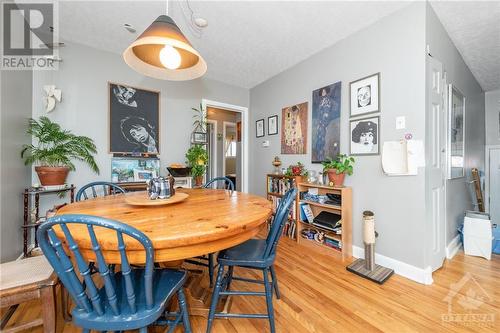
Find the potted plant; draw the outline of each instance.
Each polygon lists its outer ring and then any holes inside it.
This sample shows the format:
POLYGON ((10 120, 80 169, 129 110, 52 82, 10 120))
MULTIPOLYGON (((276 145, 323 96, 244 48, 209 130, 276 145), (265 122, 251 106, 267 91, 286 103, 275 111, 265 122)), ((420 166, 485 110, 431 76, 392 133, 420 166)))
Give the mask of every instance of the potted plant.
POLYGON ((329 181, 335 185, 333 186, 343 186, 345 175, 353 175, 353 165, 355 161, 354 158, 344 154, 338 154, 335 160, 327 158, 327 160, 322 163, 324 172, 327 172, 329 181))
POLYGON ((301 180, 298 181, 301 182, 305 180, 309 174, 305 167, 301 162, 297 162, 297 164, 295 165, 290 165, 287 169, 285 173, 285 175, 290 176, 301 177, 301 180))
POLYGON ((187 160, 187 164, 191 167, 191 174, 195 181, 195 186, 201 186, 203 182, 203 177, 206 171, 206 167, 208 160, 208 155, 203 145, 196 144, 189 148, 185 155, 187 160))
POLYGON ((99 169, 94 159, 93 154, 97 153, 96 147, 92 139, 88 137, 75 135, 69 131, 62 129, 59 124, 53 122, 47 117, 40 117, 39 121, 30 118, 27 133, 36 139, 36 144, 24 144, 21 152, 21 156, 24 160, 25 165, 35 164, 35 170, 43 186, 56 185, 61 185, 65 183, 69 170, 75 170, 75 166, 71 160, 79 160, 85 162, 95 173, 99 174, 99 169))

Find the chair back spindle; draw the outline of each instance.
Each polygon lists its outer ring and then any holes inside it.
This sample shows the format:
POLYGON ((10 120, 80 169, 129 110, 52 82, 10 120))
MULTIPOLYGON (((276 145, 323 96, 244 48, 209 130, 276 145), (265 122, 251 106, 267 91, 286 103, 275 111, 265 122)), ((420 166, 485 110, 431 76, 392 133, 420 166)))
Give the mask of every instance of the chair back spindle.
POLYGON ((224 189, 233 192, 235 189, 234 183, 229 178, 225 177, 217 177, 208 181, 203 187, 206 188, 214 188, 215 185, 215 189, 224 189))
POLYGON ((86 200, 89 199, 89 195, 91 195, 91 198, 96 198, 102 196, 114 195, 116 194, 125 193, 125 190, 116 184, 104 181, 99 181, 97 182, 93 182, 85 185, 77 192, 76 197, 76 201, 86 200))
POLYGON ((277 244, 280 238, 291 207, 298 189, 289 189, 282 198, 280 203, 277 209, 270 229, 266 241, 266 248, 264 252, 264 257, 266 258, 271 255, 275 254, 276 250, 277 244))
POLYGON ((37 234, 41 247, 49 262, 54 268, 59 277, 78 307, 89 313, 94 312, 99 315, 104 314, 104 301, 108 304, 113 314, 118 316, 122 311, 118 301, 118 297, 114 272, 104 258, 98 238, 99 232, 94 228, 102 228, 114 230, 117 236, 117 249, 120 253, 121 263, 121 276, 130 313, 135 313, 137 308, 132 272, 126 253, 126 244, 124 240, 124 234, 138 241, 142 246, 146 255, 146 265, 144 271, 144 284, 146 307, 150 310, 153 306, 153 265, 154 251, 151 240, 139 230, 120 222, 94 216, 82 215, 62 215, 51 218, 39 227, 37 234), (85 225, 88 233, 96 261, 95 265, 103 282, 105 293, 100 295, 98 289, 91 276, 91 268, 94 264, 85 260, 71 233, 71 225, 85 225), (68 252, 65 252, 62 241, 56 234, 53 227, 59 227, 63 232, 68 252), (73 257, 77 267, 76 271, 68 254, 73 257), (77 276, 77 271, 81 277, 77 276))

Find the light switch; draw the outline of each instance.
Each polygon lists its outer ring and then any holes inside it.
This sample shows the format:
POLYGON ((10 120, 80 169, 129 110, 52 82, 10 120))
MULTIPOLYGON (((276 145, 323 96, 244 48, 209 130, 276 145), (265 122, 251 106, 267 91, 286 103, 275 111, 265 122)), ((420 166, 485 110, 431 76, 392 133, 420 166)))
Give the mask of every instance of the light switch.
POLYGON ((270 144, 269 140, 266 140, 262 142, 262 147, 269 147, 270 145, 270 144))
POLYGON ((403 116, 398 116, 400 117, 396 117, 396 129, 404 129, 406 128, 405 123, 405 117, 403 116))

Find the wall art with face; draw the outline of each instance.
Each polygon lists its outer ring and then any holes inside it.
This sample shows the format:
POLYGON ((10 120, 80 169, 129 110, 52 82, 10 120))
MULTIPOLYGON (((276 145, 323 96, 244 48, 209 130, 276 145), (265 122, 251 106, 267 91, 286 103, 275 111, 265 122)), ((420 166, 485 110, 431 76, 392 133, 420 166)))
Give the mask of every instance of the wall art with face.
POLYGON ((109 105, 110 109, 109 117, 110 153, 135 154, 159 154, 159 92, 152 91, 111 83, 109 85, 109 105))
POLYGON ((379 102, 379 92, 380 74, 378 73, 356 81, 350 83, 350 113, 351 117, 380 111, 379 102))
POLYGON ((379 155, 380 121, 380 117, 376 116, 376 117, 362 119, 350 120, 350 155, 379 155))
POLYGON ((307 154, 307 132, 308 110, 308 102, 303 103, 283 108, 282 113, 281 154, 307 154))

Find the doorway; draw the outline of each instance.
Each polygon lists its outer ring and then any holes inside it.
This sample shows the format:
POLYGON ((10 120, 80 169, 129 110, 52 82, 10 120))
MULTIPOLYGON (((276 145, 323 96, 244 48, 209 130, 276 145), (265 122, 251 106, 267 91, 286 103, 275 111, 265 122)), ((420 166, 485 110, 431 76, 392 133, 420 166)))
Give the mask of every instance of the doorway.
POLYGON ((490 217, 492 224, 500 225, 500 146, 488 146, 486 149, 486 184, 485 193, 487 197, 486 204, 486 211, 489 211, 490 217))
POLYGON ((210 167, 213 171, 207 174, 210 178, 224 176, 230 178, 234 182, 237 191, 247 191, 248 182, 247 167, 248 159, 245 157, 247 153, 246 143, 248 139, 246 135, 245 130, 248 125, 246 120, 248 117, 247 108, 206 100, 202 100, 202 105, 206 113, 207 121, 214 130, 215 140, 211 146, 209 138, 209 159, 211 160, 210 167))

